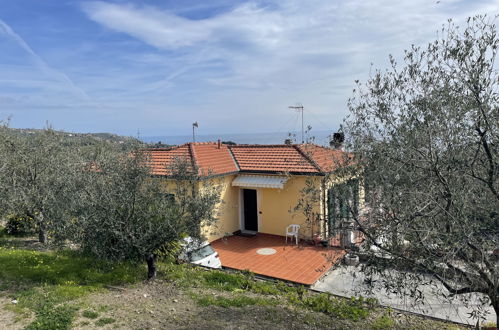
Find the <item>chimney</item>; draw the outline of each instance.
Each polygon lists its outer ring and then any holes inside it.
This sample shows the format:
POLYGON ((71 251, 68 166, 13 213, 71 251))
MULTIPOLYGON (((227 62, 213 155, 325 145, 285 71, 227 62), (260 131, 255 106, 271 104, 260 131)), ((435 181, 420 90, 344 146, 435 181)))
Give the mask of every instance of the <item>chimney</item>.
POLYGON ((218 149, 221 149, 221 141, 222 140, 218 139, 218 146, 217 144, 218 149))
POLYGON ((292 140, 290 139, 285 139, 284 142, 284 144, 289 145, 293 144, 292 143, 292 140))
POLYGON ((343 132, 337 132, 332 135, 332 139, 330 141, 330 147, 337 150, 342 150, 344 139, 345 141, 345 137, 343 132))

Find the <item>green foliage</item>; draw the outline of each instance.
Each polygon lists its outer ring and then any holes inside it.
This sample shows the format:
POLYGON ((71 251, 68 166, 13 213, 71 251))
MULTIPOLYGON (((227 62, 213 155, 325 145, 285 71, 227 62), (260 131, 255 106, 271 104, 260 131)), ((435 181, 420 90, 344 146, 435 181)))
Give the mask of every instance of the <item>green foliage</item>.
POLYGON ((248 271, 235 273, 229 273, 221 271, 211 271, 203 275, 204 282, 208 287, 228 291, 247 291, 259 294, 270 295, 282 295, 288 293, 294 293, 301 292, 296 295, 301 295, 307 290, 302 287, 291 287, 280 281, 275 282, 263 281, 259 281, 255 279, 254 274, 248 271))
POLYGON ((64 304, 59 306, 55 306, 48 304, 43 307, 37 310, 35 320, 31 324, 26 327, 27 330, 62 330, 71 329, 71 325, 76 314, 77 308, 73 306, 71 306, 64 304))
POLYGON ((106 150, 98 155, 95 161, 100 171, 86 171, 80 177, 80 185, 84 187, 75 197, 78 203, 74 221, 69 222, 64 237, 76 243, 84 251, 102 259, 113 261, 121 260, 148 261, 150 277, 154 276, 154 264, 158 254, 166 258, 170 249, 175 250, 175 243, 187 233, 194 237, 199 237, 201 224, 213 219, 213 208, 219 200, 219 193, 217 189, 200 189, 198 177, 181 162, 176 168, 171 169, 176 175, 176 184, 183 189, 174 190, 175 198, 165 198, 166 189, 164 178, 151 178, 147 152, 139 149, 127 155, 123 155, 115 150, 106 150))
POLYGON ((293 289, 294 289, 285 284, 284 282, 280 281, 275 282, 261 281, 257 281, 253 280, 251 284, 251 291, 255 293, 267 295, 281 295, 293 289))
POLYGON ((270 306, 274 306, 278 304, 278 301, 274 299, 254 298, 246 295, 237 295, 233 297, 229 298, 220 296, 204 295, 202 296, 194 296, 198 304, 205 307, 210 306, 217 306, 226 308, 233 307, 243 307, 251 305, 270 306))
MULTIPOLYGON (((7 224, 7 232, 11 234, 31 233, 35 222, 40 243, 45 243, 49 238, 59 247, 71 242, 84 252, 109 261, 148 261, 150 277, 154 276, 156 252, 161 251, 166 245, 179 239, 186 233, 197 238, 201 235, 200 227, 215 221, 214 207, 220 200, 218 186, 199 182, 197 170, 185 165, 185 160, 180 160, 171 168, 178 185, 174 199, 165 198, 164 178, 151 178, 148 155, 139 143, 122 144, 95 141, 87 143, 61 132, 49 129, 28 132, 12 130, 5 123, 0 123, 0 210, 4 213, 13 213, 7 224), (19 212, 28 216, 18 216, 19 212)), ((110 138, 106 135, 99 140, 110 138)))
MULTIPOLYGON (((359 83, 349 103, 350 114, 345 123, 347 147, 355 156, 356 163, 363 171, 367 206, 362 217, 355 216, 356 223, 367 238, 365 252, 372 262, 365 263, 375 269, 373 275, 381 277, 383 281, 368 281, 373 285, 378 284, 388 291, 403 295, 425 297, 419 286, 427 283, 428 277, 414 275, 418 273, 428 274, 443 285, 448 291, 434 290, 436 294, 444 296, 473 293, 487 294, 495 311, 499 315, 498 267, 492 251, 499 246, 499 96, 499 75, 497 55, 499 50, 499 37, 496 23, 497 17, 477 16, 469 18, 461 29, 450 20, 437 35, 437 39, 423 46, 414 45, 404 52, 403 61, 398 62, 390 55, 390 68, 373 71, 366 83, 359 83), (380 261, 379 251, 391 256, 380 261), (393 272, 395 268, 412 272, 393 272)), ((470 299, 474 295, 462 295, 462 299, 470 299)), ((485 298, 481 303, 488 306, 485 298)))
POLYGON ((207 271, 202 271, 198 269, 194 266, 190 264, 185 263, 181 264, 176 264, 170 262, 166 263, 159 263, 159 270, 161 277, 170 282, 174 282, 177 286, 185 288, 190 287, 196 287, 204 285, 204 276, 207 271))
POLYGON ((99 315, 99 313, 93 310, 85 310, 82 312, 82 316, 86 318, 92 319, 96 319, 99 315))
POLYGON ((308 178, 306 181, 305 186, 300 190, 300 194, 296 205, 288 211, 294 216, 299 214, 304 216, 306 225, 309 230, 314 234, 316 233, 323 219, 322 218, 320 210, 321 200, 321 189, 317 187, 319 187, 317 179, 315 177, 314 179, 308 178))
POLYGON ((5 232, 10 235, 26 235, 33 234, 36 229, 36 224, 33 218, 26 215, 11 214, 6 217, 5 232))
MULTIPOLYGON (((340 318, 357 321, 365 318, 370 314, 370 310, 377 306, 377 300, 370 298, 366 299, 362 297, 349 299, 335 298, 327 294, 311 294, 305 286, 290 286, 281 281, 273 282, 256 280, 251 272, 241 272, 229 273, 215 270, 206 271, 187 265, 161 264, 162 276, 166 279, 174 282, 183 287, 205 287, 223 291, 229 291, 235 293, 241 293, 246 292, 280 297, 282 303, 287 301, 291 305, 320 312, 340 318)), ((239 296, 232 299, 222 297, 202 296, 194 296, 199 303, 206 306, 213 305, 225 307, 234 306, 239 307, 239 304, 259 304, 258 300, 254 301, 249 297, 247 301, 239 296)), ((265 299, 263 304, 273 300, 265 299)))
POLYGON ((43 252, 13 249, 9 249, 0 247, 0 279, 26 285, 33 284, 60 285, 73 285, 93 287, 99 288, 105 285, 125 283, 131 283, 144 278, 140 275, 140 270, 134 263, 108 263, 73 251, 49 252, 43 252))
POLYGON ((392 317, 391 317, 389 312, 385 312, 385 313, 376 319, 371 325, 374 330, 378 330, 391 329, 395 327, 395 322, 392 317))
MULTIPOLYGON (((9 307, 20 313, 27 310, 34 311, 36 318, 30 329, 69 328, 79 308, 77 304, 68 304, 108 285, 116 285, 136 282, 144 278, 134 263, 107 263, 94 258, 70 251, 52 252, 31 251, 0 247, 0 283, 10 283, 10 291, 14 290, 10 297, 17 299, 18 303, 9 307)), ((235 296, 229 298, 201 295, 192 296, 201 306, 242 307, 250 305, 273 306, 282 303, 321 312, 343 318, 357 320, 366 317, 369 313, 368 307, 373 305, 372 301, 360 299, 347 300, 320 295, 311 295, 306 288, 290 286, 283 282, 256 281, 252 272, 229 273, 216 270, 208 271, 188 264, 160 263, 160 275, 164 280, 175 282, 179 287, 192 288, 201 287, 230 292, 235 296), (262 294, 274 297, 255 297, 251 294, 262 294)), ((97 308, 83 310, 82 317, 97 319, 100 313, 106 310, 105 305, 97 308)), ((105 325, 101 318, 96 324, 105 325)))
POLYGON ((2 170, 0 174, 0 207, 5 213, 25 214, 32 218, 36 221, 40 242, 45 243, 49 231, 65 227, 58 222, 66 219, 73 203, 73 198, 80 188, 75 185, 75 179, 82 171, 83 161, 78 149, 64 144, 64 135, 49 128, 45 129, 38 134, 19 135, 15 133, 5 125, 0 125, 0 155, 2 170))
POLYGON ((342 319, 348 319, 356 321, 366 318, 370 313, 369 307, 366 302, 362 297, 358 298, 353 297, 350 299, 335 298, 328 294, 318 294, 305 297, 303 298, 302 303, 306 307, 318 312, 322 312, 342 319))
POLYGON ((486 322, 482 324, 482 328, 497 328, 497 326, 495 322, 489 321, 487 322, 486 322))
POLYGON ((0 282, 8 284, 11 291, 17 289, 11 296, 19 302, 10 308, 18 312, 30 310, 35 312, 35 319, 28 329, 69 329, 78 307, 67 305, 67 302, 75 300, 88 294, 100 290, 107 285, 115 285, 136 282, 144 278, 141 271, 133 263, 107 263, 88 256, 84 256, 79 253, 64 251, 60 253, 31 251, 0 247, 0 282))
POLYGON ((280 295, 289 292, 296 292, 297 288, 288 286, 282 281, 273 282, 265 281, 259 281, 254 278, 254 274, 250 272, 238 272, 230 273, 223 271, 214 270, 206 271, 188 264, 177 265, 169 263, 161 263, 161 271, 163 278, 175 282, 175 284, 184 287, 196 287, 201 286, 219 290, 240 292, 245 291, 268 295, 280 295))
POLYGON ((101 327, 105 326, 106 325, 114 323, 116 320, 114 318, 104 317, 106 318, 101 318, 95 322, 95 325, 101 327))
POLYGON ((226 272, 218 271, 214 271, 212 272, 208 272, 204 277, 205 283, 210 287, 223 290, 232 291, 237 289, 242 290, 246 290, 251 288, 253 280, 248 276, 240 274, 231 274, 226 272))

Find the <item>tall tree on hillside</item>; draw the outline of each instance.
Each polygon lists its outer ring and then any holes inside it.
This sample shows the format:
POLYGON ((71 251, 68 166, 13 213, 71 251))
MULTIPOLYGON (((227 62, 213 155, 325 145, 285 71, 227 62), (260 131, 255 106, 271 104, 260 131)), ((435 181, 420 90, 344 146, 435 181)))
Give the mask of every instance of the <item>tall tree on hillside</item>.
POLYGON ((66 218, 70 213, 68 201, 71 197, 72 186, 74 176, 82 166, 78 163, 76 150, 63 145, 63 135, 49 128, 33 134, 23 134, 16 132, 4 125, 0 127, 0 152, 2 159, 0 175, 0 183, 1 205, 3 212, 30 216, 35 220, 38 230, 40 243, 45 243, 47 239, 47 232, 52 228, 53 220, 66 218))
POLYGON ((376 71, 367 82, 358 86, 349 102, 350 114, 345 126, 349 145, 365 174, 367 208, 364 215, 355 217, 358 226, 367 238, 372 258, 368 269, 382 272, 388 286, 400 292, 405 289, 396 285, 405 273, 385 271, 392 268, 413 270, 411 284, 420 285, 423 277, 417 276, 417 272, 428 274, 438 281, 453 295, 477 292, 487 296, 499 316, 499 288, 497 256, 499 245, 499 107, 498 89, 499 78, 496 62, 499 41, 494 20, 486 17, 469 18, 467 26, 462 31, 450 21, 442 30, 439 38, 424 48, 414 46, 405 53, 403 65, 398 65, 394 58, 390 56, 391 68, 385 71, 376 71), (390 258, 377 258, 380 252, 389 254, 390 258))
POLYGON ((201 233, 199 227, 215 220, 214 206, 219 202, 219 190, 215 187, 200 189, 196 172, 181 163, 173 169, 173 176, 176 180, 170 182, 176 188, 168 190, 163 178, 152 177, 147 162, 147 154, 137 150, 130 155, 109 150, 105 152, 101 152, 85 173, 77 201, 80 210, 76 215, 65 236, 80 246, 82 250, 107 260, 125 260, 146 261, 148 266, 148 279, 156 276, 156 253, 170 243, 178 240, 184 235, 200 237, 201 233))

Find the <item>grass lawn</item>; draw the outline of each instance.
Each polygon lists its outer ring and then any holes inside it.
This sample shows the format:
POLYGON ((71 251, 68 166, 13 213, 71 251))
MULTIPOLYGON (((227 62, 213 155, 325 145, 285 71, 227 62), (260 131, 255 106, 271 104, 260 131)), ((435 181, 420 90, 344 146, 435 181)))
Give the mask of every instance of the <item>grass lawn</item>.
POLYGON ((330 328, 355 328, 384 329, 397 327, 403 324, 405 328, 425 328, 452 329, 453 325, 412 316, 402 318, 389 310, 379 308, 374 300, 335 298, 325 294, 313 294, 304 288, 289 286, 285 283, 256 281, 251 273, 229 273, 221 271, 209 271, 186 265, 178 265, 171 263, 160 263, 158 280, 149 283, 145 282, 146 268, 144 264, 122 263, 107 263, 70 251, 45 251, 33 250, 26 244, 27 238, 10 238, 0 234, 0 315, 4 311, 11 313, 13 318, 7 320, 0 318, 0 328, 52 329, 133 328, 224 328, 237 324, 239 328, 313 329, 330 328))
POLYGON ((34 318, 27 328, 32 329, 68 329, 72 322, 79 308, 78 304, 72 303, 77 299, 94 292, 102 290, 107 286, 135 283, 144 279, 144 270, 131 263, 110 264, 83 256, 73 251, 59 251, 61 252, 31 250, 18 247, 31 240, 26 238, 9 238, 4 234, 0 234, 0 291, 5 293, 13 303, 6 308, 17 313, 19 319, 34 314, 34 318))

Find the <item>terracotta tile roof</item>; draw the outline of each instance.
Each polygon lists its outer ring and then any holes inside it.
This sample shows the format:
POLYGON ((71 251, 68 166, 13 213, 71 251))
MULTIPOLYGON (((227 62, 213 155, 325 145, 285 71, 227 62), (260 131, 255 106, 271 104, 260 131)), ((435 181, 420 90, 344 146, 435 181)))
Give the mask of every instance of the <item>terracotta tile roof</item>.
POLYGON ((168 175, 170 172, 170 167, 175 159, 191 162, 192 165, 192 159, 188 144, 183 145, 171 148, 158 148, 148 149, 144 151, 147 153, 148 161, 151 167, 151 171, 153 175, 168 175))
POLYGON ((293 145, 229 145, 221 144, 219 149, 217 142, 205 142, 201 143, 189 143, 171 148, 147 149, 152 169, 152 175, 168 175, 171 164, 177 158, 189 161, 193 168, 197 168, 199 176, 215 175, 240 172, 269 172, 310 173, 323 174, 332 171, 345 162, 345 155, 351 156, 345 152, 311 144, 293 145))
POLYGON ((312 173, 318 173, 319 169, 308 159, 293 145, 235 145, 230 148, 242 172, 243 171, 272 172, 289 172, 312 173))
POLYGON ((192 166, 192 168, 197 167, 199 175, 203 176, 229 173, 238 171, 237 166, 232 157, 228 149, 227 145, 221 144, 219 149, 217 143, 209 142, 204 143, 190 143, 170 148, 152 149, 147 149, 150 164, 151 164, 153 175, 166 175, 170 174, 170 167, 175 159, 180 159, 187 160, 192 166))
POLYGON ((227 145, 221 144, 218 150, 218 143, 192 143, 193 155, 199 169, 199 174, 203 176, 237 172, 238 170, 236 163, 235 163, 227 145))
POLYGON ((297 148, 310 159, 320 168, 321 172, 331 172, 351 159, 352 155, 343 151, 329 148, 312 144, 302 144, 297 146, 297 148))

